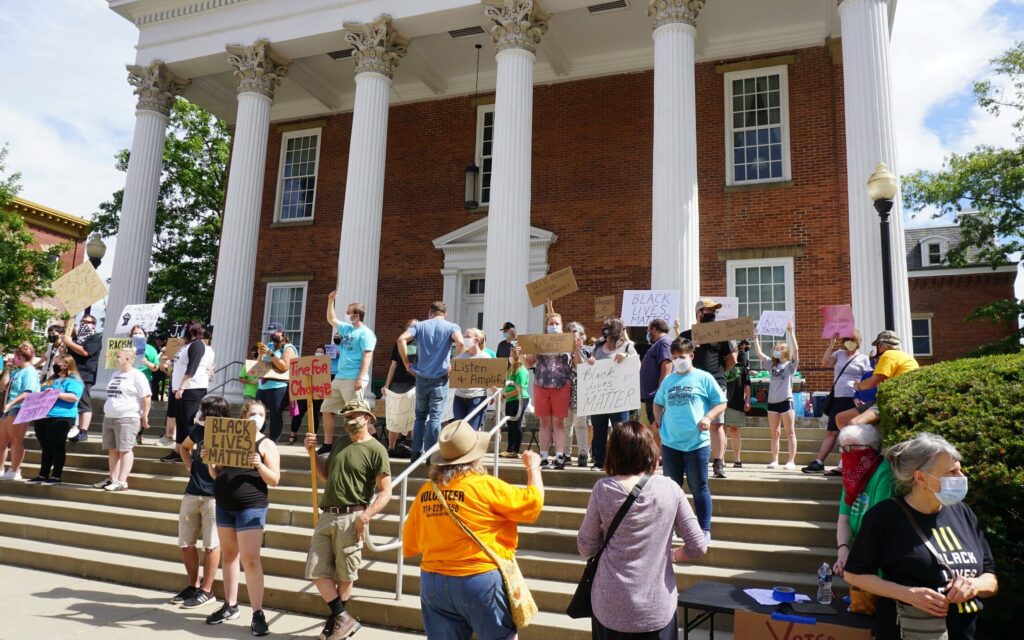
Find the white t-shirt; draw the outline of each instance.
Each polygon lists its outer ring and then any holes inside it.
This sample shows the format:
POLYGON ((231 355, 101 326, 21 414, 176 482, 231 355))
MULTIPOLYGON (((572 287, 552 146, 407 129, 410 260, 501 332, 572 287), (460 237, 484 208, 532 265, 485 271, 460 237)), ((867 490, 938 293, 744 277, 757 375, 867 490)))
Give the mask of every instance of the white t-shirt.
POLYGON ((853 385, 861 380, 864 373, 871 368, 870 362, 867 356, 857 351, 851 358, 842 348, 833 352, 835 389, 833 396, 843 398, 853 398, 856 391, 853 385))
POLYGON ((182 347, 175 356, 174 367, 172 371, 172 389, 176 390, 205 389, 209 387, 209 375, 214 363, 214 350, 199 339, 182 347), (187 372, 190 362, 189 348, 194 344, 198 344, 198 348, 202 347, 202 355, 198 366, 187 384, 180 386, 187 372))
POLYGON ((141 417, 141 399, 151 396, 150 383, 142 372, 136 369, 132 369, 127 372, 115 371, 110 380, 106 390, 107 396, 104 406, 104 416, 114 418, 141 417))

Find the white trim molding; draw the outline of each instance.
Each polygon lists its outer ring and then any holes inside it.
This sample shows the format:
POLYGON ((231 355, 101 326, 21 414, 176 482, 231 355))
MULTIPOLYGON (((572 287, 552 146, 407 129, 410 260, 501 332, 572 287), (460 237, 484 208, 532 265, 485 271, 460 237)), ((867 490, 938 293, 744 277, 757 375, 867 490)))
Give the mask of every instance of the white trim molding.
POLYGON ((974 275, 996 273, 1016 273, 1017 269, 1017 265, 1005 265, 994 267, 986 266, 966 267, 958 268, 954 267, 944 268, 930 268, 919 270, 910 270, 908 273, 908 278, 916 278, 946 276, 974 275))
POLYGON ((913 345, 916 338, 924 336, 913 331, 913 326, 914 322, 923 320, 927 322, 928 352, 922 352, 917 350, 916 346, 914 346, 914 355, 922 357, 933 357, 934 353, 934 338, 932 322, 934 313, 912 313, 911 318, 911 344, 913 345))

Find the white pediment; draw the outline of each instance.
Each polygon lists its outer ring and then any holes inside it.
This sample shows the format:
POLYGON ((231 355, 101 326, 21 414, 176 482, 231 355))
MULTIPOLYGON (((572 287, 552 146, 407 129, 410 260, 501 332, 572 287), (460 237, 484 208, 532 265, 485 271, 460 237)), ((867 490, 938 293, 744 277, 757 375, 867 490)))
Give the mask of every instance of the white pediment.
MULTIPOLYGON (((433 244, 436 249, 447 252, 453 250, 483 249, 487 244, 488 218, 484 217, 471 223, 450 232, 434 240, 433 244)), ((552 232, 530 226, 530 247, 541 246, 545 248, 557 240, 557 236, 552 232)))

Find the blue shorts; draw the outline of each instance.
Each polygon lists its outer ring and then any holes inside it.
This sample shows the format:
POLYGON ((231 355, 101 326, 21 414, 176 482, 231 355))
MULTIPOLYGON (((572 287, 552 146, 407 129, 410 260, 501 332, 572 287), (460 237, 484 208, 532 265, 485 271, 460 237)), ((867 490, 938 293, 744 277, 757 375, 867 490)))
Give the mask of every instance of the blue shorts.
POLYGON ((217 504, 215 512, 216 526, 231 529, 238 531, 242 531, 258 529, 262 530, 266 523, 267 507, 257 508, 249 508, 237 511, 224 509, 217 504))

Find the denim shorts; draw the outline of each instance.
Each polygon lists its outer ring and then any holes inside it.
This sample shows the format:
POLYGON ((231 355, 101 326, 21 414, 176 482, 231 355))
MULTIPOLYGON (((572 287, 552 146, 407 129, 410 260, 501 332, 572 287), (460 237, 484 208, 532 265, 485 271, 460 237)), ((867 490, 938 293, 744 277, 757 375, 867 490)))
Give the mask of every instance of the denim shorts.
POLYGON ((215 513, 216 525, 220 527, 242 531, 258 529, 263 529, 266 523, 267 507, 254 508, 250 508, 239 510, 226 510, 217 504, 215 513))

